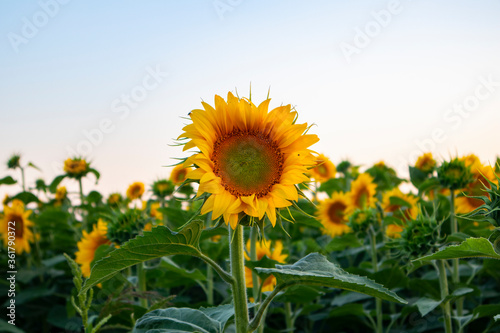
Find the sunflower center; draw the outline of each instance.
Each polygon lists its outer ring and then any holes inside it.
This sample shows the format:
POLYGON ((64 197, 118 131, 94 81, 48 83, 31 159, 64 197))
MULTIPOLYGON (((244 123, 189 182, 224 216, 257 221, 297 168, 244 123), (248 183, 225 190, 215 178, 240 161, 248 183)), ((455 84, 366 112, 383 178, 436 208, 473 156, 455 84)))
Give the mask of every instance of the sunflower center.
POLYGON ((344 212, 347 206, 341 202, 333 202, 328 209, 328 214, 330 221, 334 223, 339 224, 343 223, 344 217, 344 212))
POLYGON ((243 131, 234 131, 220 138, 215 142, 212 159, 214 163, 214 173, 222 179, 221 183, 227 191, 236 196, 249 196, 254 194, 258 197, 262 197, 269 193, 273 185, 279 182, 283 169, 283 155, 277 146, 275 142, 257 132, 243 131))
MULTIPOLYGON (((20 216, 15 214, 11 216, 10 222, 14 222, 15 231, 15 235, 16 239, 22 239, 23 237, 24 228, 23 221, 24 223, 22 216, 20 216)), ((9 226, 11 225, 13 224, 9 224, 9 226)))
POLYGON ((317 169, 318 174, 320 174, 322 176, 326 176, 328 175, 328 171, 327 167, 323 164, 321 164, 316 167, 317 169))
POLYGON ((368 189, 364 188, 362 188, 357 194, 356 198, 355 203, 358 208, 363 208, 367 205, 369 197, 369 194, 368 189))

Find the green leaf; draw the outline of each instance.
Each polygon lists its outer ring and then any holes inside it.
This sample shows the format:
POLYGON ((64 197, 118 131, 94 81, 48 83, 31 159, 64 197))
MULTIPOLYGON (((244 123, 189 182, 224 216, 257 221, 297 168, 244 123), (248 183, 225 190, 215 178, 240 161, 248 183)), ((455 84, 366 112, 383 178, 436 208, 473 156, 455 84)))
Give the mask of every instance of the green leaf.
POLYGON ((445 248, 431 255, 426 256, 413 260, 414 261, 420 260, 425 261, 439 259, 473 258, 478 257, 491 258, 496 259, 500 259, 500 255, 494 250, 493 244, 489 242, 486 238, 469 238, 458 245, 452 245, 445 248))
POLYGON ((18 181, 14 180, 11 176, 7 176, 1 179, 0 180, 0 185, 11 185, 16 183, 18 181))
POLYGON ((30 163, 29 161, 28 166, 33 168, 39 171, 40 171, 42 170, 31 162, 30 163))
POLYGON ((26 205, 27 205, 32 202, 39 202, 39 198, 30 192, 22 192, 11 198, 20 200, 26 205))
POLYGON ((60 175, 54 178, 54 179, 49 186, 49 190, 51 193, 55 193, 58 186, 61 182, 66 176, 67 175, 60 175))
POLYGON ((376 297, 389 301, 406 304, 407 302, 388 289, 377 283, 367 278, 348 273, 343 270, 337 265, 330 262, 324 256, 317 253, 312 253, 292 265, 276 265, 275 269, 263 268, 256 268, 258 272, 273 274, 277 280, 277 289, 283 289, 289 286, 300 284, 320 286, 350 290, 376 297))
POLYGON ((89 170, 89 172, 94 174, 96 178, 96 184, 97 184, 100 177, 100 173, 96 170, 92 168, 89 168, 88 172, 89 170))
POLYGON ((428 313, 432 311, 441 304, 442 300, 435 300, 427 298, 421 298, 414 303, 417 307, 422 317, 426 316, 428 313))
POLYGON ((172 308, 155 310, 146 314, 136 322, 133 333, 139 333, 188 332, 217 333, 223 332, 224 327, 227 322, 234 314, 234 309, 232 304, 227 304, 218 307, 194 309, 188 308, 172 308))
POLYGON ((114 251, 108 256, 95 263, 91 270, 91 276, 86 281, 81 293, 85 292, 90 288, 97 284, 105 281, 115 275, 120 271, 126 268, 148 260, 164 256, 180 254, 185 255, 191 255, 197 257, 201 257, 204 255, 199 251, 198 245, 203 225, 201 221, 194 221, 179 232, 173 232, 165 226, 157 226, 154 231, 144 232, 144 236, 139 236, 129 241, 114 251))

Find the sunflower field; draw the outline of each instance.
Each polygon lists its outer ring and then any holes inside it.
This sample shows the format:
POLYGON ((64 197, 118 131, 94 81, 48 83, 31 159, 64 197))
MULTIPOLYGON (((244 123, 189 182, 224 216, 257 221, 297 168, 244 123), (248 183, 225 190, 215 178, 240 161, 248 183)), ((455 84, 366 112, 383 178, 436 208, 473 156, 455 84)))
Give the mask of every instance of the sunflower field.
POLYGON ((409 179, 402 178, 382 161, 371 166, 362 166, 314 151, 314 144, 320 139, 309 125, 301 122, 291 105, 269 108, 270 98, 259 103, 228 93, 227 98, 216 96, 213 104, 202 102, 202 108, 191 111, 178 138, 179 157, 169 179, 158 179, 152 183, 119 184, 124 192, 105 195, 81 185, 84 178, 99 181, 100 173, 84 156, 69 156, 60 175, 48 182, 25 183, 25 170, 38 167, 16 153, 6 163, 18 177, 2 176, 0 186, 7 191, 0 216, 2 278, 0 286, 4 314, 0 320, 0 332, 83 332, 87 333, 234 332, 500 332, 500 158, 492 166, 472 154, 439 161, 428 151, 409 167, 409 179), (19 194, 8 190, 12 184, 22 185, 19 194))

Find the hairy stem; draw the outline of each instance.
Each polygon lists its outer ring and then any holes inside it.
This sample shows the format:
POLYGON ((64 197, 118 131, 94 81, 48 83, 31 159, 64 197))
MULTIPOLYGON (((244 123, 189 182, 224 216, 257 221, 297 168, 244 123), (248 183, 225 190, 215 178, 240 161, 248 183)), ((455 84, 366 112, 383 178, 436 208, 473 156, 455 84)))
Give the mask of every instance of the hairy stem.
POLYGON ((236 333, 244 333, 248 332, 249 315, 248 314, 247 299, 245 279, 244 260, 244 245, 243 228, 239 223, 234 231, 229 224, 230 248, 230 255, 231 273, 234 280, 232 285, 232 289, 234 301, 236 333))
MULTIPOLYGON (((445 260, 437 260, 437 267, 439 278, 440 287, 441 293, 441 299, 446 298, 449 294, 447 277, 445 265, 445 260)), ((452 333, 451 310, 449 301, 446 301, 443 305, 442 303, 444 315, 445 331, 447 333, 452 333)))
MULTIPOLYGON (((370 238, 370 244, 373 270, 375 273, 378 272, 378 263, 376 247, 376 234, 374 229, 371 226, 369 230, 370 238)), ((378 333, 383 333, 383 321, 382 304, 382 300, 378 298, 375 299, 376 305, 376 322, 377 320, 376 331, 378 333)))

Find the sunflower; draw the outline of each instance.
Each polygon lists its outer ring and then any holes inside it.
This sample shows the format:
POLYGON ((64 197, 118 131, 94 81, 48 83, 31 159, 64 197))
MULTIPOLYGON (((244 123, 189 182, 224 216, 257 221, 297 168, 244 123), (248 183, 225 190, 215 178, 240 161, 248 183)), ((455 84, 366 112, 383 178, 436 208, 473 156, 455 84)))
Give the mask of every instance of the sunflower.
POLYGON ((16 254, 22 254, 24 251, 30 254, 30 243, 34 242, 34 236, 30 228, 34 223, 28 219, 32 211, 30 210, 26 211, 23 202, 17 199, 13 199, 11 205, 11 206, 4 205, 4 214, 0 227, 5 247, 6 246, 14 247, 16 254), (12 246, 12 241, 14 242, 14 245, 12 246), (14 232, 14 235, 11 233, 14 232), (10 240, 11 244, 9 245, 10 240))
POLYGON ((131 200, 137 199, 141 197, 143 194, 145 190, 145 188, 144 183, 140 182, 135 182, 129 186, 126 193, 128 198, 131 200))
POLYGON ((69 176, 75 178, 80 178, 85 175, 88 171, 89 170, 89 166, 87 162, 83 159, 79 158, 68 158, 64 163, 64 170, 67 174, 69 176))
MULTIPOLYGON (((264 240, 256 243, 256 250, 257 260, 261 260, 265 256, 280 263, 284 263, 288 255, 282 253, 283 247, 283 243, 278 240, 274 242, 274 246, 271 251, 271 249, 264 240)), ((276 278, 271 274, 263 283, 261 292, 272 291, 276 285, 276 278)), ((245 280, 247 288, 253 288, 253 281, 252 270, 245 266, 245 280)), ((247 241, 246 247, 249 254, 250 252, 250 241, 247 241)), ((245 252, 245 257, 248 261, 250 259, 245 252)))
POLYGON ((434 158, 433 157, 432 153, 428 152, 430 153, 424 153, 423 155, 419 156, 415 164, 415 168, 416 168, 425 173, 429 173, 434 170, 436 166, 436 162, 434 158))
POLYGON ((329 158, 322 154, 319 154, 316 159, 316 166, 311 169, 312 178, 319 182, 324 182, 330 179, 335 177, 336 169, 335 165, 331 162, 329 158))
POLYGON ((91 267, 90 266, 94 258, 96 249, 102 245, 111 243, 106 236, 107 232, 107 224, 101 219, 99 219, 96 225, 93 226, 93 230, 89 233, 83 230, 83 235, 81 240, 77 244, 78 250, 79 251, 75 253, 76 257, 75 261, 81 266, 81 270, 84 277, 89 277, 90 275, 91 267))
POLYGON ((375 207, 375 203, 377 200, 375 196, 377 184, 373 183, 374 180, 373 177, 366 173, 363 173, 358 176, 356 180, 351 183, 351 190, 348 194, 348 207, 347 212, 350 213, 356 209, 360 209, 370 207, 375 207))
POLYGON ((341 235, 350 231, 350 228, 347 224, 348 220, 346 216, 346 210, 348 206, 348 196, 344 193, 338 192, 334 192, 331 198, 320 202, 317 213, 317 215, 324 228, 322 230, 323 234, 327 234, 333 238, 333 237, 341 235))
POLYGON ((170 175, 169 180, 175 184, 175 185, 179 185, 183 183, 187 178, 187 174, 192 170, 192 168, 184 166, 183 164, 178 164, 180 165, 175 166, 170 175))
POLYGON ((184 132, 178 139, 186 138, 190 140, 184 145, 184 150, 196 147, 202 152, 190 156, 183 165, 188 166, 193 165, 197 168, 188 173, 187 178, 200 181, 197 197, 205 193, 211 194, 202 206, 202 215, 212 211, 212 220, 223 216, 225 222, 235 229, 239 221, 238 214, 242 213, 261 219, 266 215, 274 227, 276 223, 276 209, 290 206, 292 201, 298 200, 298 193, 295 185, 310 180, 306 175, 309 167, 315 165, 315 159, 308 147, 319 140, 317 136, 303 133, 308 129, 307 124, 296 124, 297 112, 292 110, 290 105, 278 107, 268 112, 269 98, 257 106, 247 99, 239 99, 228 92, 227 102, 219 96, 215 95, 215 108, 203 102, 204 109, 195 109, 189 115, 193 122, 184 127, 184 132))
POLYGON ((56 189, 55 198, 56 201, 61 201, 65 199, 67 195, 67 190, 65 186, 61 186, 56 189))
POLYGON ((388 191, 383 194, 382 203, 382 207, 385 212, 394 214, 392 216, 400 217, 404 221, 416 218, 418 213, 418 206, 417 208, 418 198, 411 195, 404 194, 397 188, 388 191), (396 198, 397 202, 395 203, 395 199, 391 200, 391 198, 396 198), (400 201, 403 201, 407 204, 405 205, 400 201))
POLYGON ((475 155, 469 155, 463 159, 467 165, 471 167, 472 176, 473 180, 463 189, 455 201, 456 212, 461 214, 470 212, 484 204, 482 200, 470 197, 471 196, 489 196, 489 194, 483 190, 486 188, 490 189, 491 187, 487 180, 494 182, 496 182, 496 179, 494 169, 490 166, 483 165, 475 155))

